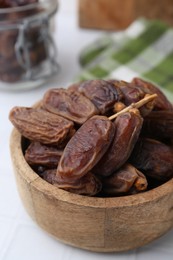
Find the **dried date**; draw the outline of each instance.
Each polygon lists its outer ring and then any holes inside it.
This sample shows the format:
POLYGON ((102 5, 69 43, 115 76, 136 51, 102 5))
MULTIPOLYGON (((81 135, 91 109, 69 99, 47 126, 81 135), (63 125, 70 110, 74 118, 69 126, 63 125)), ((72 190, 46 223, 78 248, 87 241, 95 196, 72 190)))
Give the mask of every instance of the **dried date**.
POLYGON ((0 32, 0 39, 1 37, 0 45, 0 49, 1 59, 7 59, 12 58, 10 59, 15 60, 16 64, 18 65, 18 64, 15 57, 15 51, 14 46, 16 42, 18 34, 18 31, 16 30, 9 30, 3 31, 5 30, 1 31, 0 32))
MULTIPOLYGON (((0 69, 0 80, 6 82, 11 82, 11 83, 19 81, 26 77, 26 71, 20 64, 16 54, 16 44, 18 40, 19 33, 19 29, 17 25, 13 27, 15 28, 10 28, 6 30, 1 30, 0 33, 0 69)), ((28 28, 25 32, 25 47, 27 47, 27 53, 31 68, 35 67, 41 63, 46 59, 48 54, 44 39, 42 39, 42 31, 41 26, 33 25, 28 28)), ((24 8, 22 7, 20 11, 15 10, 7 12, 0 14, 0 18, 3 22, 4 26, 11 24, 15 24, 20 23, 22 19, 26 19, 27 17, 37 15, 44 10, 35 5, 31 5, 30 7, 24 8)), ((0 3, 6 8, 9 7, 13 8, 14 7, 28 4, 36 3, 39 1, 33 0, 25 0, 21 1, 15 0, 14 1, 10 0, 6 0, 0 3), (7 4, 5 7, 5 3, 7 4)), ((26 61, 23 48, 22 50, 21 48, 20 53, 22 55, 21 60, 26 61)))
POLYGON ((76 82, 78 83, 74 83, 68 86, 68 90, 73 91, 79 91, 79 88, 82 82, 76 82))
POLYGON ((62 144, 66 138, 67 140, 70 135, 71 137, 71 132, 75 132, 74 131, 73 125, 74 126, 73 122, 66 119, 62 117, 43 110, 41 109, 33 108, 19 107, 15 107, 10 111, 9 118, 12 123, 18 130, 23 136, 33 141, 36 141, 40 142, 44 144, 49 144, 60 145, 62 144))
POLYGON ((110 176, 106 178, 102 181, 103 187, 103 192, 107 195, 115 196, 118 195, 126 195, 138 193, 146 190, 148 185, 147 180, 143 173, 142 173, 130 164, 126 164, 123 166, 117 171, 110 176))
POLYGON ((130 158, 130 162, 138 169, 148 176, 161 181, 166 181, 173 177, 173 148, 172 148, 165 144, 156 140, 147 138, 140 138, 137 142, 130 158))
POLYGON ((106 113, 111 109, 112 109, 115 103, 116 102, 122 99, 122 94, 118 87, 117 89, 111 82, 110 82, 103 80, 89 80, 80 84, 79 88, 78 86, 78 91, 79 91, 92 101, 93 103, 97 108, 101 114, 105 114, 106 113))
POLYGON ((142 117, 140 115, 138 110, 132 109, 131 111, 121 114, 123 115, 118 116, 114 122, 115 130, 115 135, 113 140, 106 154, 105 154, 94 168, 93 171, 95 173, 102 176, 109 176, 119 168, 126 162, 130 155, 139 136, 143 121, 142 117))
POLYGON ((112 82, 114 85, 114 86, 119 88, 123 94, 123 96, 122 100, 126 106, 128 106, 132 103, 135 103, 142 99, 145 95, 146 93, 141 89, 137 87, 134 86, 136 85, 133 85, 125 81, 119 80, 121 81, 115 80, 111 80, 108 82, 112 82))
POLYGON ((31 143, 25 152, 25 158, 29 165, 34 166, 44 166, 47 168, 53 168, 57 167, 60 159, 62 155, 63 151, 62 149, 57 149, 59 148, 44 145, 38 142, 31 142, 31 143))
POLYGON ((135 78, 132 80, 132 84, 136 85, 135 86, 149 94, 157 93, 157 97, 155 101, 154 110, 173 110, 173 106, 172 105, 162 91, 157 87, 153 84, 149 82, 147 82, 139 78, 135 78))
MULTIPOLYGON (((124 105, 128 106, 133 103, 136 103, 147 95, 150 94, 149 91, 145 91, 134 84, 133 83, 129 83, 125 81, 111 80, 111 81, 114 85, 120 89, 123 95, 122 101, 124 105)), ((142 116, 144 117, 150 113, 153 109, 155 104, 155 100, 153 100, 140 107, 140 109, 139 109, 142 116)), ((116 104, 113 106, 116 107, 116 104)))
POLYGON ((58 115, 62 116, 75 122, 75 123, 82 124, 88 119, 94 115, 98 114, 97 110, 90 100, 81 94, 75 91, 73 91, 62 89, 52 89, 48 91, 44 94, 43 101, 43 108, 50 112, 54 113, 58 115))
POLYGON ((72 182, 65 182, 58 178, 56 174, 56 169, 52 169, 54 170, 48 170, 43 173, 43 179, 57 187, 76 194, 84 195, 93 196, 99 193, 102 187, 102 185, 100 181, 95 175, 90 172, 86 173, 86 175, 79 179, 72 182))
POLYGON ((142 134, 145 136, 157 139, 159 140, 170 139, 173 137, 173 111, 169 111, 163 110, 165 111, 153 111, 145 118, 142 130, 142 134))
POLYGON ((64 181, 76 180, 80 178, 90 171, 93 167, 100 159, 107 150, 113 138, 114 134, 114 126, 112 122, 106 117, 102 116, 95 116, 88 120, 79 128, 75 134, 70 140, 66 146, 58 166, 57 173, 64 181))

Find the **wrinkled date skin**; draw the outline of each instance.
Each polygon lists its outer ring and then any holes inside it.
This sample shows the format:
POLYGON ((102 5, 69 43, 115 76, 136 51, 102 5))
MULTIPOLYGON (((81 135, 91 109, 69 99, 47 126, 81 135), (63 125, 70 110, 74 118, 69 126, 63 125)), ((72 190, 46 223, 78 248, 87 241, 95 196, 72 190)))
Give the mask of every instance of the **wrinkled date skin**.
POLYGON ((136 87, 138 87, 144 91, 149 94, 152 94, 156 93, 157 95, 157 97, 155 101, 154 110, 173 110, 173 106, 172 105, 167 98, 160 89, 153 84, 149 82, 147 82, 139 78, 135 78, 132 80, 132 84, 136 85, 136 87))
POLYGON ((111 109, 112 109, 115 103, 116 102, 122 99, 122 94, 118 87, 117 89, 111 82, 110 82, 103 80, 88 80, 83 83, 78 87, 78 91, 79 91, 93 102, 93 103, 97 108, 102 115, 106 113, 111 109))
POLYGON ((167 145, 161 142, 152 139, 146 138, 140 138, 136 144, 130 159, 130 162, 138 169, 148 176, 161 181, 166 181, 173 177, 173 149, 167 145))
POLYGON ((107 152, 101 159, 95 167, 94 166, 93 172, 99 175, 104 176, 108 176, 110 175, 118 169, 126 162, 130 155, 139 136, 143 121, 142 117, 140 116, 139 111, 134 110, 130 110, 132 111, 121 114, 123 115, 118 116, 114 122, 115 130, 115 135, 113 140, 107 152))
POLYGON ((142 134, 147 137, 151 137, 160 140, 167 139, 171 139, 173 136, 173 111, 169 111, 163 110, 165 111, 153 111, 145 118, 142 130, 142 134))
POLYGON ((114 126, 112 122, 106 117, 102 116, 95 116, 84 123, 70 140, 66 146, 58 166, 57 172, 57 176, 61 176, 64 181, 76 180, 80 178, 90 171, 93 167, 100 159, 107 150, 113 138, 114 134, 114 126))
POLYGON ((129 164, 124 164, 126 165, 122 166, 119 170, 103 180, 103 191, 108 195, 113 195, 113 196, 117 195, 134 194, 146 190, 148 185, 146 177, 139 171, 136 168, 129 164))
POLYGON ((119 88, 123 94, 123 96, 122 100, 126 106, 128 106, 132 103, 138 102, 140 100, 144 97, 146 93, 142 90, 139 88, 135 87, 135 85, 133 85, 125 81, 112 80, 108 81, 111 82, 115 85, 114 86, 119 88))
POLYGON ((53 170, 48 170, 43 173, 43 179, 57 187, 76 194, 84 195, 93 196, 97 194, 101 191, 102 187, 102 185, 100 181, 95 175, 90 172, 86 173, 86 175, 79 179, 72 182, 65 182, 58 178, 56 174, 56 169, 51 169, 53 170))
POLYGON ((62 149, 57 149, 59 148, 44 145, 38 142, 31 142, 31 143, 25 152, 25 158, 29 165, 34 166, 45 166, 48 168, 53 168, 57 167, 60 159, 62 155, 63 151, 62 149))
MULTIPOLYGON (((122 102, 127 106, 131 105, 130 104, 138 102, 140 100, 150 93, 147 89, 147 91, 145 91, 137 86, 135 86, 135 84, 124 81, 111 80, 111 81, 114 85, 120 89, 123 95, 122 102)), ((150 113, 153 109, 155 104, 154 100, 151 101, 139 108, 139 110, 142 116, 144 117, 150 113)))
POLYGON ((43 101, 43 107, 48 111, 64 117, 73 121, 78 124, 82 124, 88 119, 94 115, 98 114, 97 110, 90 100, 81 94, 75 91, 72 91, 64 89, 52 89, 48 91, 44 94, 43 101))
MULTIPOLYGON (((92 80, 76 83, 70 86, 66 89, 59 88, 48 90, 38 105, 33 108, 19 107, 14 107, 11 111, 9 117, 14 126, 18 129, 22 136, 22 148, 27 162, 36 173, 45 180, 56 187, 73 193, 90 196, 116 196, 131 195, 157 187, 173 177, 173 110, 171 104, 160 90, 152 84, 135 77, 130 83, 124 81, 112 80, 92 80), (147 99, 146 96, 151 94, 155 93, 159 96, 154 95, 147 99), (120 114, 112 115, 120 111, 120 114), (125 108, 125 112, 121 111, 125 108), (153 140, 157 139, 161 141, 153 140)), ((5 40, 0 43, 0 48, 4 48, 4 57, 10 58, 8 55, 13 55, 13 51, 5 48, 5 40)), ((0 73, 6 65, 1 59, 0 73)), ((37 30, 32 32, 34 38, 38 38, 37 30)))
MULTIPOLYGON (((120 81, 116 80, 111 80, 115 87, 118 87, 121 91, 123 95, 122 101, 126 107, 132 104, 137 102, 149 94, 147 90, 147 92, 137 86, 136 87, 134 83, 131 83, 121 80, 120 81)), ((153 110, 155 103, 154 99, 146 104, 140 107, 139 110, 142 116, 144 117, 148 115, 153 110)))
POLYGON ((57 115, 50 113, 41 109, 33 108, 19 107, 15 107, 10 111, 9 118, 12 123, 18 130, 21 134, 22 135, 30 140, 35 141, 37 141, 44 144, 51 144, 58 145, 62 143, 74 130, 73 126, 74 126, 73 122, 66 119, 57 115))
POLYGON ((79 88, 82 82, 76 82, 78 83, 74 83, 68 86, 68 90, 73 91, 79 91, 79 88))

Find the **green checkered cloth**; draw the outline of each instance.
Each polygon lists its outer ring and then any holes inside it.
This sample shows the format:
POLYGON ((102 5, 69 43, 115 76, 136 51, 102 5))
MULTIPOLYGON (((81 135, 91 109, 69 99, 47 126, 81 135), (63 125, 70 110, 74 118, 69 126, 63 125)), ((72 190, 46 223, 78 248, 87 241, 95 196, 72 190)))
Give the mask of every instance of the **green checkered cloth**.
POLYGON ((162 22, 155 20, 151 21, 143 19, 139 19, 134 22, 125 30, 120 32, 104 34, 101 38, 96 40, 96 41, 85 48, 80 55, 80 63, 83 68, 81 73, 76 80, 85 80, 99 78, 108 79, 119 79, 129 81, 134 77, 140 77, 151 82, 153 82, 157 85, 162 88, 166 95, 173 100, 173 28, 162 22))

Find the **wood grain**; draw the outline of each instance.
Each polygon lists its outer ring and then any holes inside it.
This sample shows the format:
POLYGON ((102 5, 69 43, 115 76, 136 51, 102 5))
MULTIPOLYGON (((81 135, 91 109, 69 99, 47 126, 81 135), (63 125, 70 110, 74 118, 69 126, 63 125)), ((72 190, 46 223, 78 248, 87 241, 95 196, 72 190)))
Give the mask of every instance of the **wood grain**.
POLYGON ((113 198, 97 198, 78 195, 59 189, 48 183, 42 179, 29 167, 24 158, 21 147, 21 136, 17 130, 13 130, 10 142, 11 157, 13 163, 17 186, 22 202, 28 213, 37 223, 41 228, 59 240, 67 244, 92 251, 103 252, 116 252, 128 250, 140 247, 156 239, 164 234, 173 227, 173 179, 161 186, 147 192, 135 195, 113 198))
POLYGON ((151 0, 147 2, 146 0, 136 0, 135 7, 135 17, 143 16, 144 17, 151 19, 156 18, 162 20, 171 25, 173 25, 173 1, 171 0, 164 0, 164 2, 161 0, 151 0))
POLYGON ((96 0, 92 1, 88 0, 79 0, 79 26, 83 28, 103 29, 108 30, 120 30, 125 28, 137 18, 140 17, 145 17, 151 19, 160 19, 166 22, 171 25, 173 25, 173 5, 172 0, 164 0, 164 4, 162 0, 153 0, 149 1, 143 0, 96 0))
POLYGON ((134 9, 133 10, 134 4, 134 0, 121 0, 123 1, 115 0, 111 0, 107 1, 103 0, 96 0, 92 1, 88 0, 80 0, 79 3, 79 24, 81 27, 92 28, 103 29, 107 29, 111 30, 114 29, 121 29, 126 27, 131 23, 133 19, 134 9))

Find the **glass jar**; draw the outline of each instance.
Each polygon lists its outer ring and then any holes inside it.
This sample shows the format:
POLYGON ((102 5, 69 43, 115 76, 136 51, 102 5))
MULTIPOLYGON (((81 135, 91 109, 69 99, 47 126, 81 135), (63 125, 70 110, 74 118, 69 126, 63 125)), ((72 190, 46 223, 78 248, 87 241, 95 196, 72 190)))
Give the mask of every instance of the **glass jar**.
POLYGON ((58 7, 57 0, 40 0, 38 2, 19 7, 1 8, 0 11, 0 88, 20 89, 36 87, 43 83, 45 80, 57 73, 58 69, 56 47, 52 37, 51 23, 51 19, 56 12, 58 7))

